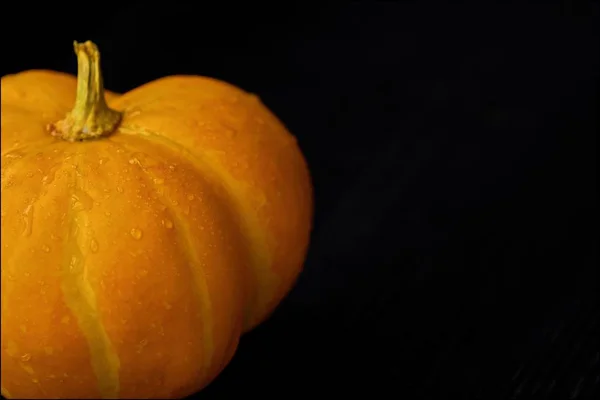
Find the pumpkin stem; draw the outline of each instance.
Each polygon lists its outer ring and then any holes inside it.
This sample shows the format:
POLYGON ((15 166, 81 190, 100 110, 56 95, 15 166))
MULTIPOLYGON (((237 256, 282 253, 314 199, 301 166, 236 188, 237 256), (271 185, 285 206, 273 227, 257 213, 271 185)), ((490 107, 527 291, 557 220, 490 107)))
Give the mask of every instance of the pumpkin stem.
POLYGON ((121 113, 108 107, 104 94, 103 80, 100 68, 100 54, 96 45, 90 41, 81 44, 75 41, 74 48, 78 62, 77 89, 74 108, 68 113, 64 119, 50 126, 51 135, 58 136, 67 141, 78 141, 97 138, 112 133, 117 127, 121 119, 121 113))

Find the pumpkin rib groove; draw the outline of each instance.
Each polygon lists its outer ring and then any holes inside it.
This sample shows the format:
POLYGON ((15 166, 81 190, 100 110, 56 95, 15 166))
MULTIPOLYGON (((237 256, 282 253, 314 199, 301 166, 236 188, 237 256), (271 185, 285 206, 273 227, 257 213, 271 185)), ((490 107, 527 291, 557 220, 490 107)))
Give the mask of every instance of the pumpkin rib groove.
MULTIPOLYGON (((95 293, 87 277, 88 273, 85 257, 79 242, 85 240, 85 235, 82 229, 86 224, 86 218, 85 210, 78 211, 74 210, 76 200, 71 196, 67 205, 68 209, 66 217, 68 230, 63 247, 66 251, 62 269, 64 273, 62 281, 62 289, 65 302, 75 317, 83 334, 87 341, 90 353, 90 361, 98 382, 98 387, 103 399, 118 398, 119 392, 119 358, 104 328, 97 309, 95 293)), ((81 184, 77 170, 71 172, 74 190, 81 189, 81 184)))
MULTIPOLYGON (((199 263, 198 257, 191 244, 189 230, 185 228, 185 222, 183 222, 178 212, 166 201, 162 201, 173 219, 173 229, 177 236, 182 239, 182 243, 178 241, 178 248, 187 256, 189 272, 192 278, 192 282, 193 291, 202 314, 202 322, 203 340, 201 341, 203 345, 203 377, 199 380, 204 380, 212 363, 212 359, 214 354, 213 333, 211 329, 212 323, 212 316, 210 292, 205 278, 198 272, 197 267, 199 263)), ((156 185, 152 182, 155 187, 156 185)))
POLYGON ((261 311, 258 297, 261 293, 257 289, 263 287, 263 282, 277 278, 270 269, 270 255, 267 250, 267 241, 265 233, 258 222, 254 221, 250 215, 254 215, 252 211, 246 211, 248 208, 241 196, 235 193, 234 180, 228 173, 210 162, 196 153, 193 153, 181 144, 165 135, 139 127, 125 126, 119 129, 118 133, 137 137, 184 157, 197 171, 201 172, 216 184, 221 186, 227 195, 229 205, 233 215, 240 224, 240 231, 248 249, 248 254, 250 259, 251 273, 256 283, 251 298, 246 300, 251 312, 246 312, 244 324, 244 332, 249 330, 248 324, 253 322, 252 318, 257 311, 261 311))
MULTIPOLYGON (((173 229, 176 234, 182 241, 177 241, 179 249, 186 257, 189 262, 188 264, 189 270, 193 283, 192 287, 202 314, 202 325, 204 340, 202 341, 203 345, 204 369, 203 374, 207 375, 208 368, 210 368, 214 352, 213 339, 213 334, 210 328, 212 324, 211 320, 212 318, 210 292, 205 278, 199 273, 195 267, 199 264, 198 257, 191 244, 189 229, 185 229, 185 223, 175 208, 171 206, 170 202, 166 200, 164 195, 158 188, 154 180, 155 176, 145 168, 138 164, 136 164, 142 173, 143 178, 150 186, 154 188, 155 193, 160 197, 160 201, 167 209, 173 220, 173 229)), ((125 148, 125 146, 112 141, 118 147, 125 148)))
MULTIPOLYGON (((205 372, 210 372, 210 375, 205 375, 203 381, 210 382, 219 374, 232 359, 238 346, 240 337, 243 330, 243 322, 240 318, 240 321, 229 336, 223 351, 219 358, 215 360, 214 346, 212 349, 213 356, 206 361, 207 368, 205 372)), ((184 217, 172 206, 173 202, 165 196, 160 187, 156 182, 159 176, 154 174, 151 170, 136 162, 135 164, 146 175, 145 182, 155 188, 155 193, 161 198, 161 203, 166 208, 173 223, 173 229, 177 232, 181 231, 177 228, 183 225, 188 226, 191 222, 186 222, 184 217)), ((115 137, 106 139, 116 146, 121 148, 129 152, 135 152, 134 146, 129 143, 115 140, 115 137)), ((227 202, 224 209, 231 220, 235 220, 235 209, 227 202)), ((188 248, 192 249, 191 232, 186 228, 181 236, 187 237, 188 248)), ((235 233, 238 238, 243 239, 243 231, 236 225, 235 233)), ((205 292, 209 294, 208 284, 200 285, 200 293, 205 292)), ((195 166, 187 162, 196 175, 200 173, 195 166)), ((234 290, 243 290, 244 294, 244 301, 246 301, 248 289, 238 288, 234 290)), ((157 146, 156 143, 141 138, 144 142, 149 142, 152 147, 157 146)), ((194 264, 189 264, 192 274, 194 270, 194 264)), ((199 295, 199 300, 201 305, 205 303, 199 295)), ((192 258, 198 260, 198 257, 187 256, 188 260, 192 258)), ((249 259, 249 255, 245 253, 245 259, 249 259)), ((212 184, 220 184, 220 182, 209 182, 212 184)), ((196 261, 195 265, 199 265, 199 261, 196 261)), ((241 243, 246 243, 244 239, 241 243)), ((185 253, 190 254, 187 250, 185 253)), ((167 154, 171 154, 170 150, 167 154)), ((212 188, 212 192, 216 191, 212 188)))

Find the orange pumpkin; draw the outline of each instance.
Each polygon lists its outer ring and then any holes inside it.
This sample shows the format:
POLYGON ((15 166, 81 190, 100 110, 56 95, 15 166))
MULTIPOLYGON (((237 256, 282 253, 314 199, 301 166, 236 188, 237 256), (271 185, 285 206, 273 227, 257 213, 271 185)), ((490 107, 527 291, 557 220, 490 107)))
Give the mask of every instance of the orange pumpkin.
POLYGON ((97 46, 90 42, 74 45, 78 60, 78 79, 62 73, 36 70, 3 77, 1 83, 1 236, 1 378, 2 394, 9 398, 181 398, 199 390, 216 377, 234 355, 240 335, 264 321, 290 289, 304 264, 312 216, 312 193, 308 170, 295 139, 257 97, 226 83, 200 76, 173 76, 154 81, 120 96, 103 90, 97 46))

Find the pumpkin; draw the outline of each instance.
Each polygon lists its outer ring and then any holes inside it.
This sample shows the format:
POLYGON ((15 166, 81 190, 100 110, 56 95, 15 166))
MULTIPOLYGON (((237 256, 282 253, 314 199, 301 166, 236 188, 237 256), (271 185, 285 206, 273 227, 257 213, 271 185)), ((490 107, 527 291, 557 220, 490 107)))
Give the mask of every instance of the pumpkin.
POLYGON ((6 398, 181 398, 200 390, 218 375, 232 358, 241 335, 265 320, 292 287, 304 263, 312 220, 312 188, 307 166, 295 139, 257 97, 225 82, 200 76, 172 76, 150 82, 121 96, 103 89, 98 48, 89 42, 74 45, 78 61, 78 76, 36 69, 2 77, 1 84, 1 301, 1 390, 6 398))

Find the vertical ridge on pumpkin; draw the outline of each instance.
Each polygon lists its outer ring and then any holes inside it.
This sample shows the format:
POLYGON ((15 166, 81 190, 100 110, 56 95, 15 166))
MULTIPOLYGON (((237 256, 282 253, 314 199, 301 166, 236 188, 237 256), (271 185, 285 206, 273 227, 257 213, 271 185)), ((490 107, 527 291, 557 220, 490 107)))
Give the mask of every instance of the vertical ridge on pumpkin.
POLYGON ((139 165, 140 169, 147 182, 156 189, 155 191, 160 197, 162 203, 167 209, 173 219, 173 230, 178 237, 186 244, 182 247, 179 241, 181 252, 187 255, 187 259, 191 260, 190 269, 190 273, 193 279, 193 291, 197 298, 202 315, 203 347, 204 367, 205 365, 203 380, 208 374, 208 369, 213 365, 214 349, 212 326, 212 315, 210 294, 206 279, 199 274, 193 264, 198 264, 198 256, 189 243, 189 233, 181 217, 174 207, 171 207, 168 201, 165 201, 164 196, 156 187, 156 182, 157 177, 153 176, 151 172, 139 165))
MULTIPOLYGON (((141 177, 140 184, 147 188, 153 200, 160 202, 163 216, 162 224, 186 261, 182 273, 192 290, 193 300, 200 308, 198 315, 204 327, 197 328, 206 335, 197 334, 198 344, 205 353, 195 362, 199 365, 206 365, 206 370, 197 372, 203 374, 202 379, 196 377, 194 381, 205 385, 214 379, 232 357, 242 332, 243 313, 249 287, 253 285, 253 281, 244 279, 247 270, 244 266, 248 259, 242 235, 233 209, 224 202, 228 194, 214 186, 215 182, 204 175, 194 164, 180 158, 170 149, 141 137, 115 135, 108 140, 126 151, 121 153, 135 169, 135 176, 141 177)), ((188 393, 182 387, 173 396, 188 393)))
MULTIPOLYGON (((65 246, 67 258, 63 259, 63 269, 64 273, 62 289, 66 303, 75 317, 84 336, 88 342, 90 353, 90 361, 97 378, 99 391, 103 399, 115 399, 119 397, 119 358, 103 326, 97 310, 95 294, 87 279, 87 274, 84 254, 79 243, 84 234, 85 218, 84 210, 76 211, 76 198, 71 197, 68 205, 67 218, 69 225, 65 246)), ((79 188, 80 184, 77 170, 73 174, 73 189, 79 188)))
POLYGON ((272 299, 268 298, 269 293, 265 293, 261 288, 273 286, 272 281, 279 278, 270 270, 271 262, 269 253, 267 249, 265 232, 261 229, 255 214, 250 210, 237 189, 237 184, 227 171, 212 163, 208 160, 192 153, 175 141, 161 134, 140 128, 128 126, 121 126, 118 133, 122 134, 139 137, 165 148, 181 157, 185 157, 196 169, 215 182, 222 182, 222 186, 226 191, 234 212, 234 216, 240 224, 241 232, 248 247, 250 260, 251 272, 257 284, 251 298, 248 297, 243 330, 248 331, 264 318, 265 311, 272 299))

